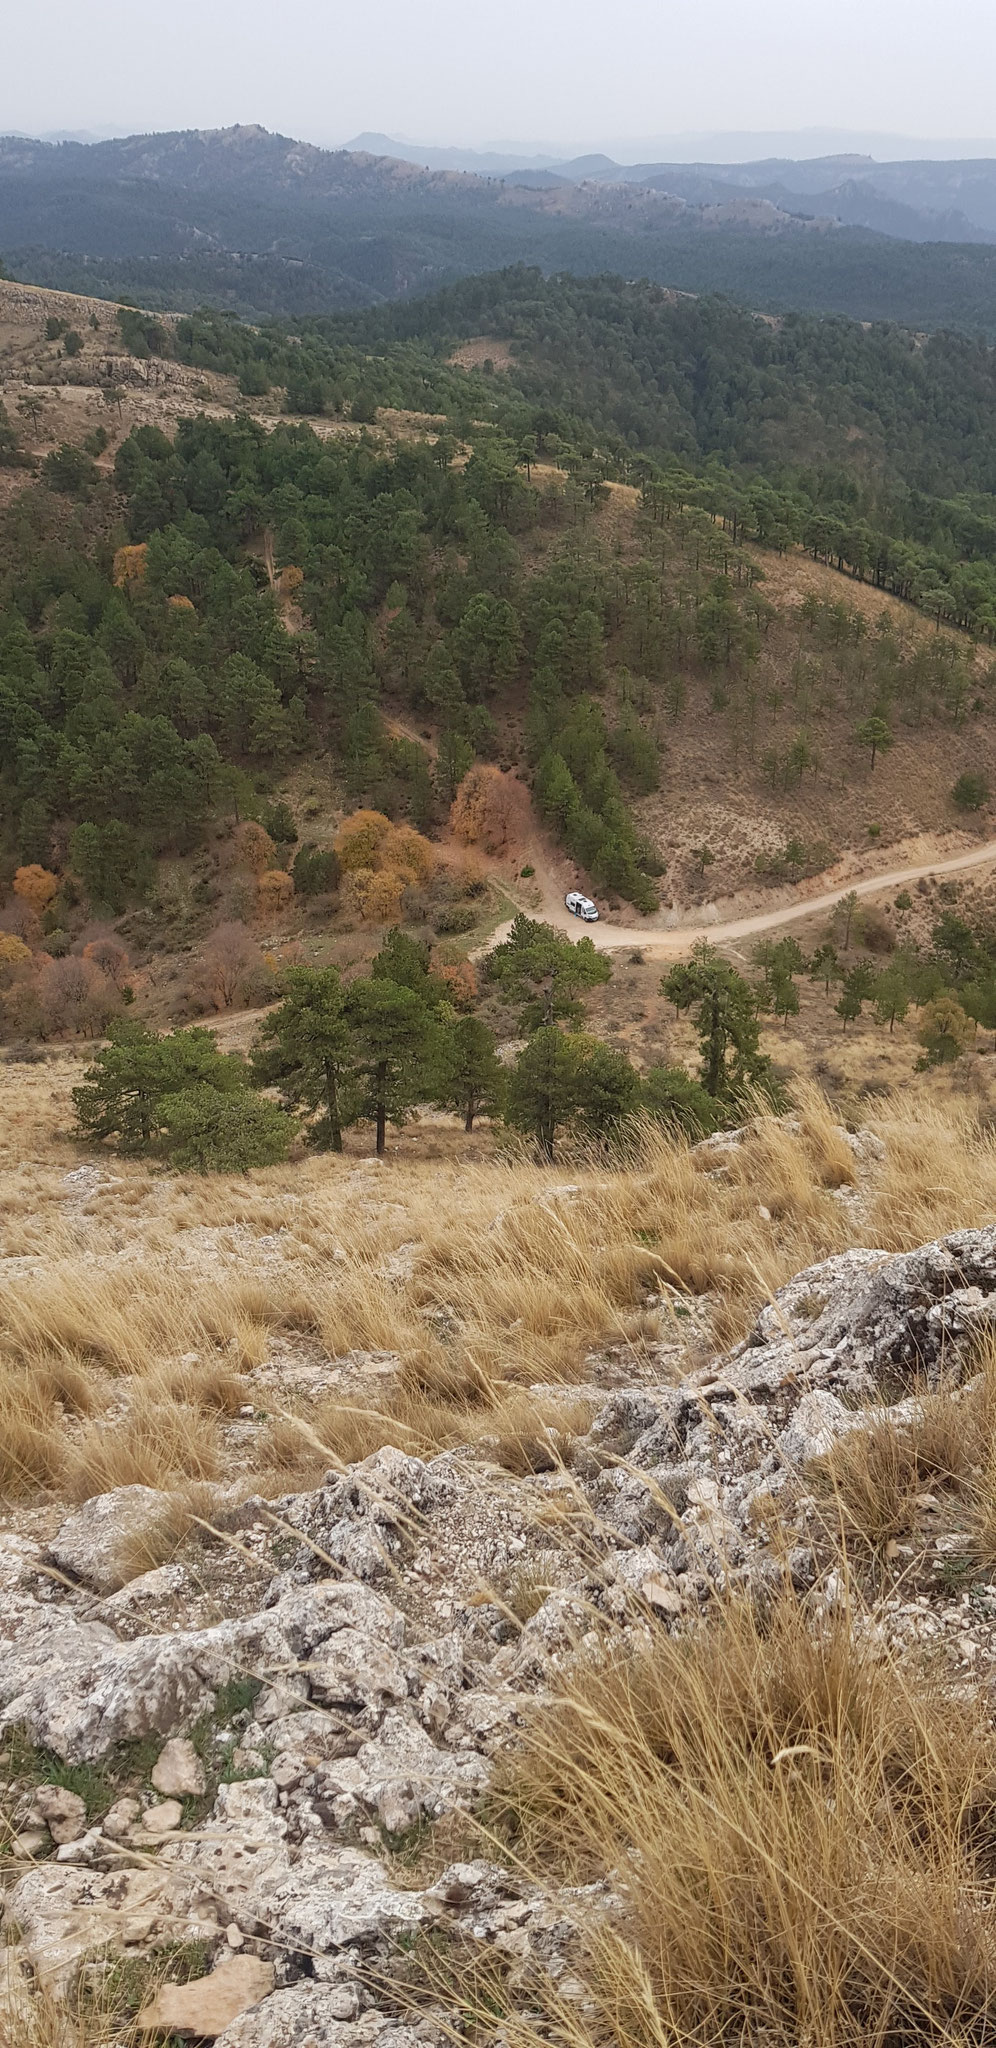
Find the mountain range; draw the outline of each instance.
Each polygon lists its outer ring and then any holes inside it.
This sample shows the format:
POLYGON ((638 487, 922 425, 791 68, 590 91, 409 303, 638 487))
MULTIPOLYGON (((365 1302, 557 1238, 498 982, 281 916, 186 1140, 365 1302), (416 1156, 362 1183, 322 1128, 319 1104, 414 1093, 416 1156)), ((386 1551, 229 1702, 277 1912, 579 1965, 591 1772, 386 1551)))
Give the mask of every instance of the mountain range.
POLYGON ((349 144, 350 149, 373 151, 433 170, 450 169, 548 186, 587 183, 631 185, 665 192, 697 206, 721 204, 734 192, 765 200, 793 216, 812 214, 848 226, 861 226, 902 239, 996 242, 996 156, 883 161, 852 151, 801 159, 774 155, 746 162, 645 161, 626 165, 601 152, 564 158, 436 149, 398 142, 385 135, 363 135, 349 144))
POLYGON ((373 305, 437 288, 465 274, 525 262, 549 271, 646 277, 690 292, 721 291, 766 310, 834 311, 923 327, 947 324, 996 333, 996 161, 880 163, 858 156, 736 164, 620 164, 605 154, 481 171, 416 161, 384 137, 361 138, 387 148, 326 150, 249 125, 82 142, 0 137, 0 255, 11 272, 30 281, 181 309, 207 302, 246 314, 295 316, 373 305))

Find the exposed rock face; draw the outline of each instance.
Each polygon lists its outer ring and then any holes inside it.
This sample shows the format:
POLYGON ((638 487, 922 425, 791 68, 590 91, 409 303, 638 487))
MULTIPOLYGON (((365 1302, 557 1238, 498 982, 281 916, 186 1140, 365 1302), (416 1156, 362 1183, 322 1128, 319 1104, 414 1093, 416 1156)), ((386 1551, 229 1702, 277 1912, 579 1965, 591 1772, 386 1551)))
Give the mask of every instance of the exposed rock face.
POLYGON ((424 2041, 409 2026, 394 2024, 386 2014, 370 2010, 357 2019, 342 2016, 350 2011, 355 1999, 335 1987, 304 1985, 276 1992, 255 2009, 238 2020, 218 2038, 218 2048, 424 2048, 424 2041))
POLYGON ((58 1996, 72 1987, 81 1959, 100 1950, 141 1952, 175 1943, 218 1940, 220 1931, 211 1895, 197 1878, 156 1865, 108 1873, 47 1863, 25 1873, 12 1887, 5 1902, 4 1924, 19 1930, 18 1954, 48 1990, 58 1996))
POLYGON ((46 1784, 14 1819, 47 1860, 19 1875, 5 1898, 16 1969, 64 1993, 86 1955, 106 1950, 138 1955, 177 1941, 204 1941, 210 1970, 197 1984, 171 1987, 157 2024, 232 2048, 409 2048, 433 2038, 366 1988, 404 1940, 439 1929, 499 1944, 516 1959, 566 1952, 570 1927, 554 1904, 496 1863, 455 1862, 436 1883, 407 1881, 391 1858, 414 1829, 474 1804, 527 1706, 594 1631, 680 1629, 731 1582, 764 1590, 788 1570, 798 1586, 813 1582, 814 1546, 802 1512, 793 1548, 773 1556, 755 1512, 760 1495, 805 1496, 804 1467, 863 1421, 857 1405, 874 1394, 908 1419, 916 1385, 959 1381, 974 1338, 996 1315, 996 1229, 961 1234, 902 1257, 855 1251, 799 1274, 762 1313, 745 1344, 681 1380, 614 1390, 595 1418, 571 1471, 489 1476, 455 1453, 425 1461, 386 1449, 308 1492, 288 1497, 271 1508, 249 1501, 231 1516, 260 1571, 226 1620, 198 1628, 155 1627, 140 1603, 93 1597, 115 1582, 127 1517, 150 1503, 93 1502, 63 1526, 53 1548, 78 1591, 36 1574, 42 1553, 22 1537, 0 1537, 0 1720, 72 1764, 110 1758, 122 1743, 159 1736, 152 1776, 89 1829, 82 1799, 46 1784), (255 1681, 235 1727, 215 1727, 218 1688, 246 1677, 255 1681), (209 1821, 184 1829, 181 1799, 213 1794, 209 1821), (591 1528, 583 1550, 558 1534, 588 1509, 591 1528), (536 1588, 513 1622, 509 1611, 521 1567, 536 1588))
POLYGON ((56 1565, 102 1595, 115 1594, 135 1572, 136 1547, 169 1506, 169 1496, 143 1485, 130 1485, 90 1499, 63 1523, 52 1545, 51 1555, 56 1565))

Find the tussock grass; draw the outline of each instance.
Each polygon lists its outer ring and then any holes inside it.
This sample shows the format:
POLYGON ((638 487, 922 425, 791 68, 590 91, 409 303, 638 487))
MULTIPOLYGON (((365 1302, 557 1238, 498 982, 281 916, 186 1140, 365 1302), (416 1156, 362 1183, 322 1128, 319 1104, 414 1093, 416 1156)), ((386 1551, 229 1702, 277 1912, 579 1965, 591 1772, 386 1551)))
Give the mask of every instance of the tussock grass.
POLYGON ((215 1430, 201 1408, 176 1401, 158 1401, 143 1392, 136 1396, 127 1416, 110 1430, 103 1421, 88 1422, 70 1444, 64 1468, 64 1486, 69 1497, 79 1502, 117 1488, 138 1484, 160 1489, 188 1479, 213 1480, 219 1476, 220 1461, 215 1430))
POLYGON ((939 1102, 910 1093, 886 1108, 873 1126, 885 1145, 885 1158, 876 1173, 869 1211, 869 1242, 890 1252, 902 1251, 955 1230, 976 1227, 996 1219, 996 1142, 991 1132, 979 1127, 970 1103, 962 1101, 939 1102))
MULTIPOLYGON (((271 1356, 287 1345, 337 1360, 364 1351, 396 1354, 401 1364, 389 1396, 378 1392, 373 1421, 323 1407, 309 1418, 344 1460, 389 1441, 424 1450, 516 1433, 486 1420, 512 1389, 585 1378, 589 1353, 606 1346, 628 1350, 639 1368, 656 1338, 684 1327, 665 1312, 684 1297, 708 1296, 711 1333, 722 1348, 740 1339, 769 1295, 800 1270, 858 1241, 896 1251, 996 1215, 996 1147, 963 1106, 903 1099, 886 1105, 878 1126, 885 1158, 861 1165, 822 1095, 802 1089, 792 1118, 754 1117, 739 1143, 694 1147, 653 1127, 638 1132, 622 1160, 580 1159, 551 1172, 518 1153, 468 1161, 458 1150, 373 1164, 321 1157, 243 1177, 167 1181, 128 1161, 85 1197, 85 1220, 70 1223, 56 1177, 41 1175, 35 1193, 56 1254, 40 1268, 0 1280, 0 1412, 17 1411, 13 1435, 0 1452, 0 1495, 72 1490, 119 1471, 155 1478, 156 1445, 161 1446, 161 1484, 198 1479, 224 1461, 194 1415, 226 1419, 253 1393, 246 1377, 268 1363, 266 1407, 277 1412, 271 1356), (99 1418, 112 1401, 132 1415, 115 1455, 99 1446, 99 1418), (64 1256, 75 1230, 86 1250, 64 1256), (163 1419, 169 1406, 182 1411, 173 1429, 163 1419), (645 1304, 663 1294, 664 1313, 645 1304)), ((260 1457, 281 1472, 300 1470, 300 1449, 276 1413, 260 1457)), ((0 1185, 8 1209, 27 1201, 30 1187, 20 1171, 0 1185)))
POLYGON ((969 1553, 987 1570, 996 1565, 996 1337, 988 1336, 977 1346, 973 1372, 965 1385, 918 1396, 909 1411, 897 1414, 885 1407, 865 1412, 861 1425, 842 1437, 829 1453, 809 1464, 807 1479, 827 1502, 828 1517, 846 1548, 856 1543, 876 1550, 918 1528, 922 1496, 946 1497, 963 1532, 969 1553))
POLYGON ((276 1492, 317 1484, 326 1471, 362 1460, 388 1444, 413 1455, 430 1457, 442 1450, 470 1448, 514 1474, 551 1469, 569 1459, 573 1437, 589 1427, 593 1408, 590 1400, 563 1401, 517 1388, 490 1387, 486 1395, 479 1390, 474 1404, 411 1384, 371 1405, 332 1397, 303 1413, 288 1411, 272 1420, 260 1434, 257 1457, 261 1490, 276 1492))
POLYGON ((996 1741, 982 1700, 960 1697, 893 1659, 855 1611, 828 1614, 787 1595, 763 1620, 745 1603, 728 1604, 708 1626, 655 1640, 640 1654, 581 1659, 553 1701, 535 1712, 499 1788, 494 1825, 537 1881, 609 1879, 619 1907, 590 1917, 579 1907, 576 1970, 583 1996, 531 1979, 527 2011, 502 2017, 502 2036, 522 2048, 554 2036, 569 2048, 711 2048, 711 2044, 764 2043, 766 2048, 989 2042, 996 1985, 996 1934, 989 1905, 996 1860, 996 1741))

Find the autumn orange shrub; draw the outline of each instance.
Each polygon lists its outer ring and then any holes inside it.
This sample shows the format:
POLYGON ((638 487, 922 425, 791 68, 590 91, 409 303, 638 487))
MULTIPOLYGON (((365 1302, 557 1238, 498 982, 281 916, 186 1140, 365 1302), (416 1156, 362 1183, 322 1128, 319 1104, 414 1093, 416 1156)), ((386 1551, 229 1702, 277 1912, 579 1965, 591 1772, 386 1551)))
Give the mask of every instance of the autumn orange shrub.
POLYGON ((479 991, 478 977, 472 963, 468 960, 433 967, 433 972, 446 986, 450 999, 457 1010, 466 1013, 473 1010, 479 991))
POLYGON ((396 923, 400 915, 402 897, 407 879, 393 869, 360 868, 347 872, 343 886, 342 898, 344 907, 365 922, 375 924, 396 923))
POLYGON ((14 893, 39 916, 45 911, 57 892, 59 879, 54 874, 36 862, 16 869, 13 884, 14 893))
POLYGON ((273 868, 276 858, 276 850, 274 842, 261 824, 253 820, 247 820, 238 826, 233 837, 235 857, 238 864, 247 868, 258 876, 273 868))
POLYGON ((514 841, 523 837, 528 827, 528 795, 518 778, 512 771, 504 772, 494 766, 478 763, 471 767, 458 788, 450 813, 450 825, 455 837, 469 845, 477 845, 492 856, 504 853, 514 841))
POLYGON ((147 543, 121 546, 114 555, 112 572, 114 585, 120 589, 142 581, 146 573, 147 543))
POLYGON ((187 596, 183 594, 176 594, 171 596, 168 600, 169 605, 174 608, 194 611, 195 607, 191 599, 187 596))
POLYGON ((277 580, 277 586, 281 595, 288 598, 294 596, 304 583, 304 572, 296 565, 288 564, 281 570, 277 580))
POLYGON ((383 847, 383 864, 393 867, 414 881, 425 882, 431 878, 437 866, 437 854, 430 842, 412 826, 403 824, 392 828, 390 837, 383 847))
POLYGON ((272 919, 288 906, 294 895, 294 883, 290 874, 279 868, 265 870, 257 878, 257 907, 259 915, 265 920, 272 919))
POLYGON ((382 813, 367 809, 360 809, 344 820, 335 839, 334 848, 342 869, 346 872, 357 869, 374 869, 378 864, 382 846, 393 830, 389 819, 382 813))

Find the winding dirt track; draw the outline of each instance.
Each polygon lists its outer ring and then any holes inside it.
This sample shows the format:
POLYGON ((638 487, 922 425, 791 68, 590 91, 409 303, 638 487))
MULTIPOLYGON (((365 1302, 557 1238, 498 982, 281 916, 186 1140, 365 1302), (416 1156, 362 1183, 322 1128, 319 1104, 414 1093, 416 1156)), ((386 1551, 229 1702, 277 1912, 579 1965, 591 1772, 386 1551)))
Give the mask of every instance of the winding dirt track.
MULTIPOLYGON (((747 939, 834 908, 843 895, 854 892, 859 898, 912 884, 924 877, 937 877, 996 863, 996 839, 960 855, 869 875, 860 880, 848 879, 826 894, 801 896, 790 904, 726 922, 680 925, 666 929, 648 922, 629 926, 612 925, 601 920, 594 924, 584 924, 567 911, 562 896, 551 886, 545 887, 542 917, 559 928, 592 938, 598 949, 609 951, 626 946, 638 946, 644 953, 666 958, 680 958, 702 939, 718 946, 747 939)), ((508 935, 508 923, 493 934, 492 946, 508 935)))

